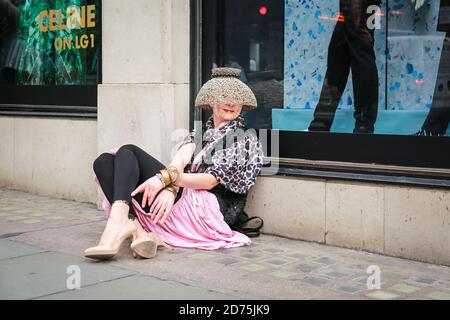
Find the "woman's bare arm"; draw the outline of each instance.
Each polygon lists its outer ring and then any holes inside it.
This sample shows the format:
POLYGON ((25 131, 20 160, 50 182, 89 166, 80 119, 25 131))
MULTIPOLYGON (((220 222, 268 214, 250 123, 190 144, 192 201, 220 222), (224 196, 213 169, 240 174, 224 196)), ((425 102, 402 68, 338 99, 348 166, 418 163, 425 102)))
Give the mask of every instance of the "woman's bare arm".
POLYGON ((169 166, 173 166, 177 168, 178 172, 182 173, 187 164, 189 163, 194 153, 195 149, 195 143, 188 143, 181 147, 176 153, 169 165, 169 166))
POLYGON ((182 173, 180 181, 178 183, 179 186, 184 187, 195 189, 209 190, 215 187, 219 183, 213 175, 208 173, 182 173))
POLYGON ((196 189, 202 189, 207 190, 211 189, 217 185, 218 183, 214 176, 208 173, 183 173, 184 169, 191 159, 194 153, 195 149, 195 143, 190 143, 183 146, 178 150, 169 166, 175 166, 178 170, 181 176, 178 182, 178 187, 184 187, 196 189))

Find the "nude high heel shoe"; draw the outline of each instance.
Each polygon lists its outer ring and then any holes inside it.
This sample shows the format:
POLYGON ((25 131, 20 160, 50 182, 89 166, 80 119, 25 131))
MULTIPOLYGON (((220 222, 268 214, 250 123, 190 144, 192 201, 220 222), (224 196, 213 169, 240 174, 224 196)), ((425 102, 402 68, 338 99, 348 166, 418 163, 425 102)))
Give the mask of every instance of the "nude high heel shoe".
POLYGON ((141 258, 145 258, 147 259, 156 257, 158 246, 162 246, 170 250, 173 250, 173 248, 162 240, 160 238, 157 234, 153 233, 147 233, 146 236, 139 238, 132 242, 131 246, 130 246, 133 252, 133 256, 136 258, 140 257, 141 258))
POLYGON ((89 248, 84 251, 84 256, 89 258, 103 260, 109 259, 118 253, 123 242, 127 239, 131 238, 137 230, 136 225, 129 218, 126 224, 116 240, 112 244, 104 245, 97 246, 89 248))

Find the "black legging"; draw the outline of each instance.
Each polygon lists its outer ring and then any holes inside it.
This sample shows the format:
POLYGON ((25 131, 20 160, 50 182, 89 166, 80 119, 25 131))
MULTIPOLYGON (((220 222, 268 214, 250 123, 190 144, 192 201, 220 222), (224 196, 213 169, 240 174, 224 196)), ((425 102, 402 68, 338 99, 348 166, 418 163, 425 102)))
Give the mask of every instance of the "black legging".
MULTIPOLYGON (((136 215, 131 205, 131 193, 138 186, 153 176, 166 166, 140 148, 131 144, 120 147, 115 156, 109 153, 104 153, 97 157, 93 164, 94 171, 99 181, 106 198, 111 204, 115 201, 120 200, 126 200, 130 205, 130 219, 136 215)), ((139 193, 133 197, 141 204, 143 193, 139 193)), ((176 203, 181 195, 182 188, 181 187, 175 201, 176 203)), ((147 203, 143 209, 148 212, 150 207, 147 203)))

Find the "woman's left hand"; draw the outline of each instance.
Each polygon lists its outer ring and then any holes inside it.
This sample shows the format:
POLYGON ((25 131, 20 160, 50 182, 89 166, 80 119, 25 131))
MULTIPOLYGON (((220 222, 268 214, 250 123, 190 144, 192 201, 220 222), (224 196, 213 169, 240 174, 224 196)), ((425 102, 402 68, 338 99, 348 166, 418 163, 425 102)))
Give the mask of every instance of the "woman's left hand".
POLYGON ((163 187, 162 183, 161 182, 157 176, 154 176, 147 180, 135 189, 131 194, 132 198, 133 197, 138 193, 144 193, 142 199, 141 207, 142 205, 143 209, 146 205, 146 204, 151 205, 154 200, 154 199, 157 194, 163 187))
POLYGON ((175 199, 175 195, 171 191, 167 190, 162 190, 158 195, 152 205, 150 209, 150 213, 152 213, 154 218, 154 223, 157 223, 164 224, 165 220, 170 216, 175 199))

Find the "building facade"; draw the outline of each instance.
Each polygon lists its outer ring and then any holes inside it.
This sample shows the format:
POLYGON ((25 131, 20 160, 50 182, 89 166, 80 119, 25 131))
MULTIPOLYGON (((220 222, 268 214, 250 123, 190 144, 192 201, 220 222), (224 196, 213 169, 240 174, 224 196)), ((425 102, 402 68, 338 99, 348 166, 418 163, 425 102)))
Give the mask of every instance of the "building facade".
POLYGON ((241 67, 241 79, 251 87, 258 99, 258 109, 244 114, 248 127, 256 129, 265 148, 266 168, 249 194, 246 212, 265 218, 264 232, 299 239, 440 264, 450 265, 450 144, 447 114, 450 103, 450 56, 448 44, 450 25, 449 1, 432 2, 416 10, 409 1, 377 2, 355 0, 359 17, 372 24, 373 43, 368 47, 373 54, 372 62, 360 70, 354 57, 359 39, 346 42, 337 35, 350 31, 340 26, 351 22, 346 10, 356 10, 345 1, 331 1, 139 0, 126 2, 113 0, 38 1, 41 7, 31 1, 9 0, 9 7, 2 8, 0 111, 0 186, 79 201, 99 204, 102 195, 93 182, 92 162, 98 154, 127 143, 139 145, 164 163, 168 163, 175 145, 182 134, 206 121, 211 113, 193 109, 195 96, 201 85, 209 79, 213 66, 241 67), (337 102, 330 130, 311 130, 315 107, 326 99, 337 102), (367 108, 374 100, 377 113, 373 133, 354 132, 358 118, 354 108, 367 108), (342 95, 327 95, 326 90, 333 90, 332 76, 343 82, 342 95), (363 70, 373 70, 376 86, 364 85, 371 74, 363 70), (374 92, 374 98, 365 105, 360 104, 368 92, 374 92), (339 52, 344 43, 348 51, 339 52), (350 75, 342 68, 348 64, 350 75))

